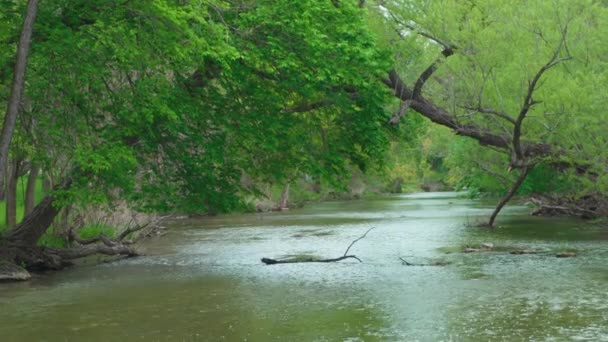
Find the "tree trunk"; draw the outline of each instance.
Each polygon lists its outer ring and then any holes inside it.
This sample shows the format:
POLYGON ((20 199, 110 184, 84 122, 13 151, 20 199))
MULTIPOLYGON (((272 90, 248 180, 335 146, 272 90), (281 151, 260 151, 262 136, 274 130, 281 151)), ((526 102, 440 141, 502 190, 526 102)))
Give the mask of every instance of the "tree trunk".
POLYGON ((6 225, 8 229, 12 229, 16 227, 17 223, 17 186, 19 171, 18 169, 20 164, 20 160, 13 160, 9 163, 6 178, 6 202, 5 209, 6 225))
POLYGON ((45 233, 61 209, 55 206, 55 198, 49 194, 38 204, 30 214, 26 216, 20 224, 15 228, 7 232, 6 239, 12 243, 21 245, 32 246, 36 245, 41 236, 45 233))
POLYGON ((498 204, 490 218, 488 225, 491 227, 494 227, 494 223, 497 216, 502 209, 509 201, 515 194, 526 178, 528 174, 532 167, 528 167, 522 170, 518 178, 510 190, 507 194, 498 204))
POLYGON ((285 187, 277 204, 277 209, 287 209, 288 207, 289 192, 290 188, 290 183, 287 183, 285 187))
POLYGON ((43 180, 42 187, 43 193, 47 194, 51 192, 54 186, 53 181, 51 175, 49 171, 45 172, 43 172, 43 180))
MULTIPOLYGON (((38 7, 39 0, 29 0, 26 14, 18 45, 15 63, 14 74, 10 97, 7 105, 7 109, 0 137, 0 182, 4 182, 10 144, 14 130, 24 88, 27 62, 31 38, 38 7)), ((3 184, 0 184, 0 188, 4 188, 3 184)))
POLYGON ((39 173, 39 167, 33 162, 30 167, 30 171, 28 177, 26 188, 24 203, 24 211, 25 215, 29 214, 33 211, 35 204, 36 199, 35 196, 36 184, 39 173))
POLYGON ((68 232, 70 226, 69 223, 69 219, 71 212, 72 206, 71 202, 70 204, 66 205, 59 216, 60 216, 58 220, 57 220, 53 223, 54 233, 55 236, 59 236, 64 234, 68 232))

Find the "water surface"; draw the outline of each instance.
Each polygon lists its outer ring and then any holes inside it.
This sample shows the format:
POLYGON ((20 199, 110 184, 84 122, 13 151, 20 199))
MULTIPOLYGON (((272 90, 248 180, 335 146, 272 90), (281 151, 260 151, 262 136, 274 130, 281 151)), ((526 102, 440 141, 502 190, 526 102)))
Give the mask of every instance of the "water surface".
POLYGON ((489 216, 492 204, 463 198, 454 193, 429 193, 386 197, 370 200, 320 203, 288 212, 229 216, 177 221, 170 225, 168 236, 147 240, 141 248, 147 256, 93 266, 80 267, 39 277, 27 283, 0 284, 0 340, 5 341, 192 341, 502 341, 608 341, 608 230, 578 220, 530 217, 524 206, 509 206, 499 220, 499 228, 492 232, 469 225, 489 216), (259 258, 301 254, 312 254, 328 258, 340 256, 351 242, 373 226, 373 231, 350 250, 364 261, 351 260, 328 264, 313 263, 264 266, 259 258), (503 251, 465 254, 457 252, 462 245, 492 242, 503 251), (403 266, 400 257, 414 263, 427 263, 439 260, 450 262, 448 266, 403 266), (578 250, 578 258, 556 259, 554 253, 567 249, 578 250), (542 252, 535 255, 511 255, 507 251, 517 248, 533 249, 542 252))

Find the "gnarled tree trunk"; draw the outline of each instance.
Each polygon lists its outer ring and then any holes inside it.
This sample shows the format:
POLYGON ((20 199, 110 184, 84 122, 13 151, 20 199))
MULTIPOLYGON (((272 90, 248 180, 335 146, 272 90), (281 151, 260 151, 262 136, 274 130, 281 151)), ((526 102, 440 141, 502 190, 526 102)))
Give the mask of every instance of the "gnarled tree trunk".
POLYGON ((15 228, 8 231, 5 238, 10 242, 14 244, 29 246, 35 246, 38 241, 47 230, 61 209, 55 206, 55 197, 51 195, 48 195, 37 205, 29 215, 26 215, 22 222, 15 228))

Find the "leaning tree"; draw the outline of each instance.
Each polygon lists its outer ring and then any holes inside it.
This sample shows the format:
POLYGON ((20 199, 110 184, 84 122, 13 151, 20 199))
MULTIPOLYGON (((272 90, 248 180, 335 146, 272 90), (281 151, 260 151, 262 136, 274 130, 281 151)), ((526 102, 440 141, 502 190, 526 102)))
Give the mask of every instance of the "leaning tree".
POLYGON ((481 146, 495 150, 506 156, 503 169, 517 173, 512 185, 491 216, 488 224, 493 227, 497 214, 514 195, 533 169, 542 163, 562 172, 569 171, 580 176, 579 184, 587 184, 586 190, 605 191, 605 187, 590 189, 592 183, 604 184, 606 159, 606 126, 603 91, 606 84, 605 53, 608 47, 601 43, 608 14, 606 6, 599 2, 590 0, 517 2, 506 4, 500 1, 405 1, 395 0, 370 3, 376 21, 382 22, 382 33, 395 52, 395 67, 384 80, 401 104, 389 122, 395 125, 409 110, 420 114, 437 124, 448 128, 458 135, 476 140, 481 146))

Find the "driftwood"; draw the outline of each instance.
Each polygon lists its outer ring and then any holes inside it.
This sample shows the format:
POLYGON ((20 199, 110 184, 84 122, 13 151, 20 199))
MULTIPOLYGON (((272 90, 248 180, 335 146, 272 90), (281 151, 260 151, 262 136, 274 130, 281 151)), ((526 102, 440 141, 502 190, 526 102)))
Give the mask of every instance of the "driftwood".
POLYGON ((268 258, 262 258, 261 260, 264 264, 269 265, 279 264, 294 263, 306 263, 315 262, 322 263, 337 262, 343 260, 352 258, 358 260, 361 264, 362 260, 355 255, 347 255, 352 246, 357 242, 366 237, 366 235, 375 227, 372 227, 366 231, 363 235, 351 242, 351 243, 341 257, 325 259, 320 259, 313 257, 296 258, 292 259, 279 260, 268 258))

